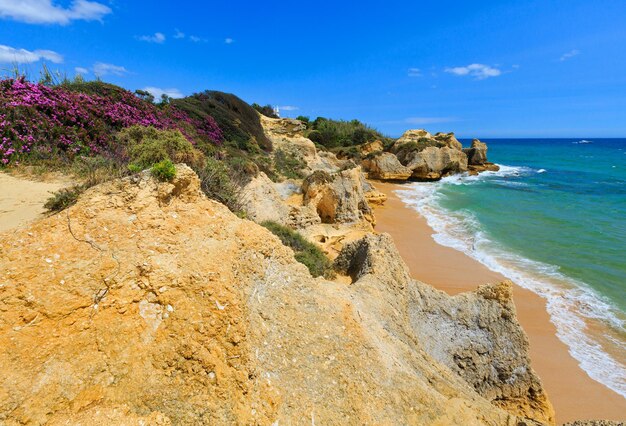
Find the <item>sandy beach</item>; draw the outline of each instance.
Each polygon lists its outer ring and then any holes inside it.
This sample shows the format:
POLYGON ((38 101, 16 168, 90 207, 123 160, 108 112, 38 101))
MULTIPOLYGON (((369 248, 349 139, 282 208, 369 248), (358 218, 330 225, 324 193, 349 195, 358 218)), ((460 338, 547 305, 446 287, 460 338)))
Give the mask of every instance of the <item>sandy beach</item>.
MULTIPOLYGON (((583 419, 601 419, 626 420, 626 399, 589 377, 578 365, 577 361, 569 354, 567 346, 557 338, 555 326, 551 322, 545 307, 545 300, 529 291, 517 286, 513 290, 518 317, 529 338, 532 366, 540 377, 555 408, 557 423, 583 419)), ((393 237, 397 247, 409 267, 413 277, 451 294, 474 290, 478 285, 500 281, 506 279, 463 253, 436 243, 432 237, 433 231, 419 214, 405 205, 393 192, 399 185, 376 182, 375 186, 387 195, 388 199, 384 206, 375 209, 377 231, 389 233, 393 237)))
POLYGON ((45 210, 43 206, 47 199, 51 197, 52 193, 68 185, 68 182, 56 180, 50 181, 38 181, 20 177, 16 177, 5 173, 0 173, 0 232, 12 229, 41 217, 45 210))

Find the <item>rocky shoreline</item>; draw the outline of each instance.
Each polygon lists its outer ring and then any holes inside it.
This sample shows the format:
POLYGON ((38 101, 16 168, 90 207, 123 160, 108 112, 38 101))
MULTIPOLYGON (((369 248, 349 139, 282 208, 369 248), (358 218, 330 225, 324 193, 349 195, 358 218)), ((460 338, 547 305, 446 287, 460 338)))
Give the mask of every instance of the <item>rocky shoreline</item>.
POLYGON ((435 181, 449 175, 463 173, 476 174, 483 171, 498 171, 500 167, 487 161, 487 145, 477 139, 473 140, 470 148, 463 148, 453 133, 438 133, 433 136, 425 130, 409 130, 396 140, 388 152, 383 152, 382 142, 374 142, 364 146, 365 159, 362 163, 363 168, 368 172, 370 178, 387 181, 404 181, 408 179, 422 181, 435 181))
POLYGON ((170 182, 159 182, 146 172, 101 184, 84 192, 75 206, 11 233, 0 234, 0 311, 0 384, 0 421, 6 424, 112 423, 117 424, 278 424, 282 423, 555 425, 554 409, 530 362, 527 337, 517 320, 510 282, 481 286, 475 291, 452 297, 412 278, 389 235, 375 232, 375 217, 369 204, 383 204, 386 197, 365 180, 365 176, 387 180, 436 180, 453 173, 476 172, 496 167, 487 162, 487 146, 476 140, 465 151, 452 133, 431 135, 424 131, 409 131, 384 153, 379 143, 364 144, 362 166, 316 149, 315 144, 304 136, 300 121, 260 118, 272 146, 298 156, 305 165, 307 178, 276 183, 260 172, 242 188, 244 220, 202 193, 197 175, 185 165, 176 165, 176 177, 170 182), (337 274, 335 279, 313 278, 288 247, 258 223, 270 220, 297 231, 325 251, 337 274))

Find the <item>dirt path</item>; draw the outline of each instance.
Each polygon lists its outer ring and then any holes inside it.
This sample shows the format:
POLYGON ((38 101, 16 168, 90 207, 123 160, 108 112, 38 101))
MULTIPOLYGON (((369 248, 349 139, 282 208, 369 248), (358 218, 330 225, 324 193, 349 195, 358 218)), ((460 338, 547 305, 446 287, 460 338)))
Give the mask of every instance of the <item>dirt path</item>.
POLYGON ((51 193, 69 185, 68 181, 57 180, 51 181, 38 181, 14 176, 0 172, 0 232, 4 232, 19 227, 40 217, 44 211, 43 205, 51 195, 51 193))

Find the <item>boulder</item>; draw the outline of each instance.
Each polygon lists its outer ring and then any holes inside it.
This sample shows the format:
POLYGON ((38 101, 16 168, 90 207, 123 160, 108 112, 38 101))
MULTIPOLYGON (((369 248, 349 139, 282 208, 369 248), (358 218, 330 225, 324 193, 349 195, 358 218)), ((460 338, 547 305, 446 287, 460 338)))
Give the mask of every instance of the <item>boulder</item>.
POLYGON ((487 145, 479 140, 475 138, 472 143, 470 148, 463 149, 467 156, 469 165, 484 165, 487 161, 487 145))
POLYGON ((363 168, 368 172, 368 177, 371 179, 398 181, 403 181, 408 179, 414 171, 402 165, 396 156, 392 153, 384 152, 373 157, 364 159, 362 163, 363 168))
POLYGON ((370 222, 374 221, 372 213, 365 197, 363 189, 365 182, 360 166, 332 174, 321 171, 317 171, 307 177, 303 182, 302 190, 304 195, 303 204, 317 211, 322 223, 354 223, 364 219, 370 222))
POLYGON ((412 172, 412 177, 421 180, 436 180, 448 175, 458 173, 464 172, 468 170, 467 157, 463 151, 450 148, 446 146, 441 148, 433 147, 428 147, 420 151, 410 151, 403 156, 404 163, 412 172))
POLYGON ((500 167, 496 164, 487 162, 481 165, 469 165, 468 167, 468 171, 470 175, 478 175, 478 174, 486 171, 490 171, 495 172, 500 170, 500 167))

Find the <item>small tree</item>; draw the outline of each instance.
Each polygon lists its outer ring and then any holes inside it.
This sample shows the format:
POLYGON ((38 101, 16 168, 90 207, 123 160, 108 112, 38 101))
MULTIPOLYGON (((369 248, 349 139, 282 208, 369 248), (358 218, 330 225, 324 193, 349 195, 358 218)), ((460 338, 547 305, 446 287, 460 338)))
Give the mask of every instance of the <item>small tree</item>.
POLYGON ((141 99, 148 102, 153 103, 154 103, 155 99, 154 94, 153 96, 150 92, 143 90, 139 89, 135 91, 135 95, 141 99))
POLYGON ((253 103, 252 106, 253 108, 263 115, 272 118, 279 118, 279 116, 275 114, 274 109, 270 104, 268 104, 264 106, 262 106, 256 103, 253 103))

